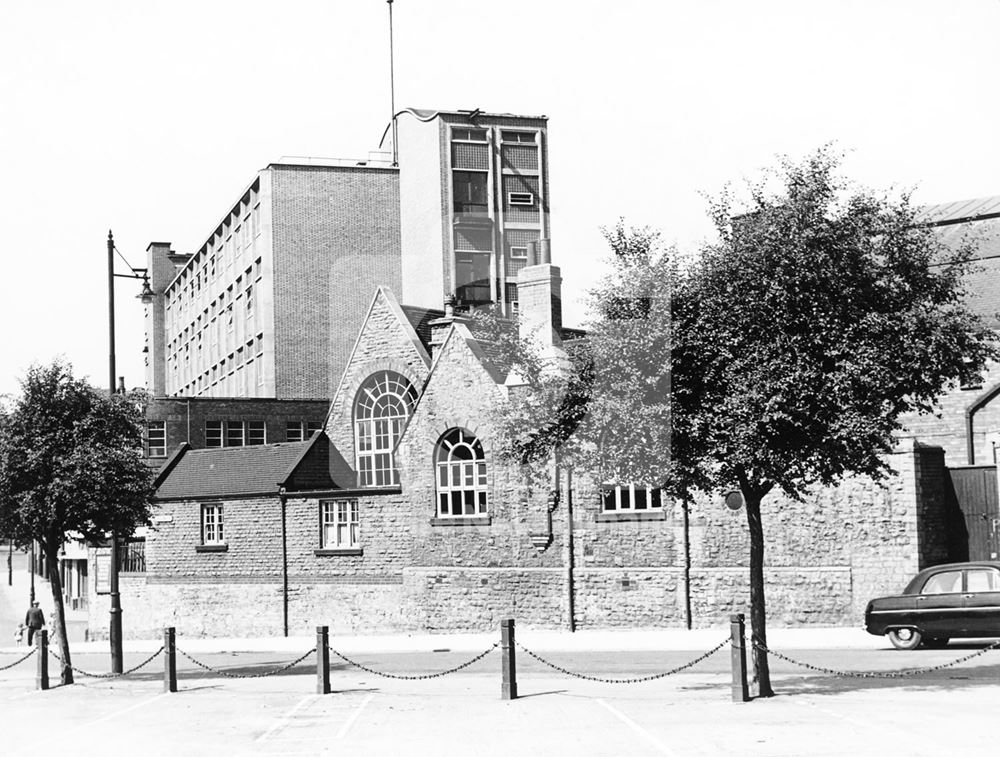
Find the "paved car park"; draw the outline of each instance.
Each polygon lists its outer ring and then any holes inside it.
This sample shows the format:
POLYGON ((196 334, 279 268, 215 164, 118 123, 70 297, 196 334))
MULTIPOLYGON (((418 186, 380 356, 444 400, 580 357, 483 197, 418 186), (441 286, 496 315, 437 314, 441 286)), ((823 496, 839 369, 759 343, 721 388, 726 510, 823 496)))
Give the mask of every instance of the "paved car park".
MULTIPOLYGON (((332 666, 332 694, 317 696, 312 658, 281 674, 265 678, 226 678, 179 659, 179 693, 163 693, 161 659, 126 679, 108 680, 79 677, 76 685, 35 692, 33 666, 26 664, 0 673, 0 749, 5 755, 36 754, 48 749, 70 749, 84 756, 128 748, 150 755, 250 755, 362 753, 366 755, 429 754, 509 755, 519 753, 601 755, 862 755, 901 751, 915 755, 951 753, 984 754, 993 745, 987 728, 1000 696, 1000 651, 991 651, 961 665, 910 679, 850 679, 818 674, 773 660, 776 697, 738 705, 730 701, 728 654, 725 649, 688 671, 652 682, 617 686, 562 676, 521 655, 518 660, 520 699, 501 701, 498 652, 453 675, 429 680, 405 681, 380 678, 342 664, 332 666)), ((697 650, 656 651, 651 634, 613 635, 588 641, 585 634, 560 648, 556 638, 535 637, 533 647, 569 669, 605 676, 651 674, 697 656, 697 650), (630 642, 632 649, 605 649, 630 642)), ((983 649, 982 643, 902 654, 891 650, 883 638, 876 647, 816 644, 823 632, 775 633, 790 656, 833 667, 886 670, 937 665, 983 649)), ((481 639, 383 637, 379 639, 341 639, 340 647, 371 668, 405 674, 445 669, 473 656, 481 639)), ((279 640, 267 651, 267 640, 243 640, 244 650, 226 649, 215 640, 189 640, 189 653, 212 668, 235 675, 272 670, 297 656, 308 639, 279 640)), ((73 663, 96 672, 107 670, 106 649, 83 645, 73 663)), ((865 636, 859 629, 837 629, 824 638, 865 636)), ((129 647, 126 668, 149 655, 129 647)), ((662 642, 674 636, 683 641, 685 631, 655 635, 662 642)))

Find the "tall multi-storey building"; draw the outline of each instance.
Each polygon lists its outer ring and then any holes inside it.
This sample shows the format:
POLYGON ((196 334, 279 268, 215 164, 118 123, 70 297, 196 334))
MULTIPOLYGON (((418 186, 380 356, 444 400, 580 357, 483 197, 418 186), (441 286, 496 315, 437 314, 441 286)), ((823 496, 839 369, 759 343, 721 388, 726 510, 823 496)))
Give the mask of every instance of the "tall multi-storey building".
POLYGON ((506 313, 517 307, 516 273, 527 264, 528 245, 550 237, 546 119, 478 113, 407 110, 398 120, 402 250, 402 296, 406 303, 439 308, 442 294, 453 293, 461 304, 474 305, 497 302, 506 313), (437 260, 428 260, 428 251, 441 252, 437 260))
POLYGON ((147 307, 147 386, 154 396, 307 399, 329 397, 349 357, 372 290, 381 285, 399 291, 407 304, 437 309, 449 294, 470 307, 495 302, 507 313, 517 308, 517 271, 526 264, 528 246, 549 237, 546 119, 465 111, 406 110, 398 116, 399 147, 354 161, 281 160, 260 170, 194 253, 176 253, 165 243, 152 243, 147 250, 153 300, 147 307))

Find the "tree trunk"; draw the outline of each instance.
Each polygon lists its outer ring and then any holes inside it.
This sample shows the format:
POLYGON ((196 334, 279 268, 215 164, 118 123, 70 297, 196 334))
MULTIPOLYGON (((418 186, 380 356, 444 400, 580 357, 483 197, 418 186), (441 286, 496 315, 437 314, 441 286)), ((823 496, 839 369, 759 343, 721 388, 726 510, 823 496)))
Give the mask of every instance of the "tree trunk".
POLYGON ((761 516, 761 493, 751 487, 745 487, 743 493, 745 503, 750 540, 750 608, 751 630, 751 654, 753 662, 754 673, 750 684, 757 689, 757 697, 772 697, 774 693, 771 686, 767 654, 757 646, 766 647, 766 615, 765 588, 763 571, 764 557, 764 539, 761 516))
POLYGON ((53 636, 52 643, 58 639, 61 670, 61 684, 66 685, 74 683, 66 626, 62 592, 61 573, 58 558, 59 546, 47 543, 43 545, 49 569, 49 576, 50 586, 53 598, 53 616, 50 620, 50 627, 53 636))

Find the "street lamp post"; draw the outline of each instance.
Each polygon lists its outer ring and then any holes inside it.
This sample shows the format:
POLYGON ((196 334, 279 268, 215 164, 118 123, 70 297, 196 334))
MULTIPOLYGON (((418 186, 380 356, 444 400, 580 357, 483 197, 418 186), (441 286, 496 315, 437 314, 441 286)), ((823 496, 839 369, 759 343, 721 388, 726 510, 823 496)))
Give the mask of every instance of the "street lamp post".
MULTIPOLYGON (((113 530, 111 536, 111 550, 109 566, 110 622, 110 637, 112 673, 120 675, 123 671, 122 617, 119 587, 119 570, 118 533, 113 530)), ((129 265, 131 274, 115 274, 114 269, 114 259, 115 247, 112 233, 109 229, 107 244, 108 270, 109 353, 109 392, 113 395, 116 391, 115 319, 114 277, 142 280, 143 290, 139 297, 147 303, 152 296, 146 269, 136 269, 129 265)))

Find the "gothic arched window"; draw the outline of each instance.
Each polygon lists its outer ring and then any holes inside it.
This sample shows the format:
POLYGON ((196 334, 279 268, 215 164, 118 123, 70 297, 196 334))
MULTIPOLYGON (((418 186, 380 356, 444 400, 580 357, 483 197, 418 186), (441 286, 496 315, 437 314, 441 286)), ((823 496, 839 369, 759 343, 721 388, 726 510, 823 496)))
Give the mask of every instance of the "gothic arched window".
POLYGON ((380 371, 367 378, 358 391, 355 402, 355 444, 359 486, 390 486, 399 484, 399 475, 393 460, 393 450, 416 401, 416 392, 405 377, 392 371, 380 371))
POLYGON ((487 468, 482 444, 474 435, 462 428, 453 428, 446 432, 438 442, 435 453, 438 509, 438 516, 445 517, 468 516, 485 516, 487 512, 487 468))

